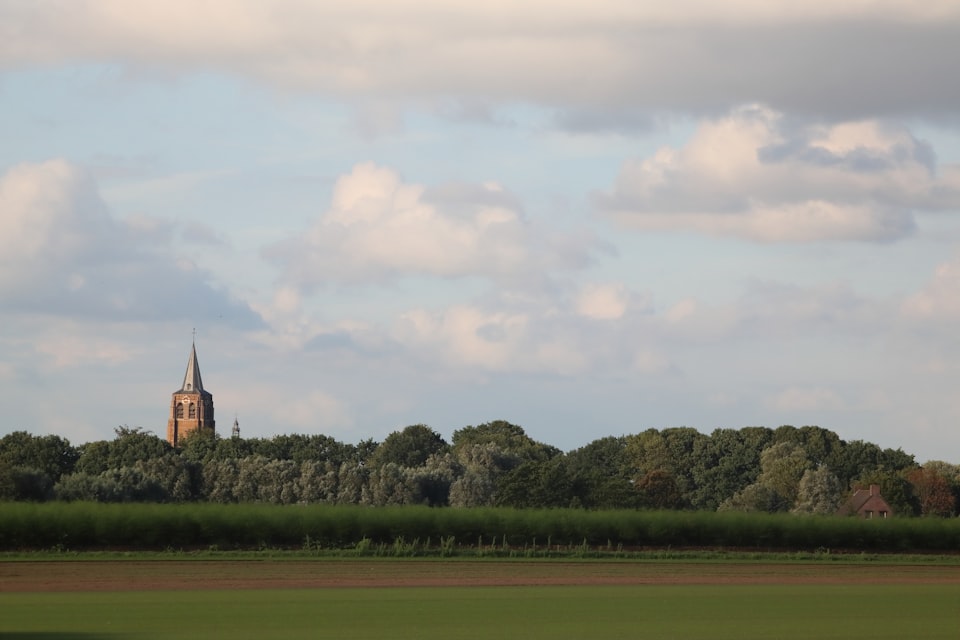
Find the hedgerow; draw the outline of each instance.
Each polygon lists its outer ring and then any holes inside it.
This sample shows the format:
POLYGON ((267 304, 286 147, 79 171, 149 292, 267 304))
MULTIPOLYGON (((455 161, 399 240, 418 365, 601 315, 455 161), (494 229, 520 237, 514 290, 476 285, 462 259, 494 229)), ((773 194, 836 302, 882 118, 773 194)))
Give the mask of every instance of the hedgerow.
POLYGON ((380 508, 320 505, 114 504, 92 503, 0 503, 0 550, 57 549, 84 550, 113 549, 157 550, 218 548, 222 549, 295 548, 334 549, 377 548, 381 545, 412 544, 420 548, 496 548, 502 550, 565 548, 616 549, 668 548, 719 548, 779 551, 829 549, 880 552, 960 552, 960 519, 923 518, 871 520, 853 518, 757 513, 550 509, 387 507, 380 508))

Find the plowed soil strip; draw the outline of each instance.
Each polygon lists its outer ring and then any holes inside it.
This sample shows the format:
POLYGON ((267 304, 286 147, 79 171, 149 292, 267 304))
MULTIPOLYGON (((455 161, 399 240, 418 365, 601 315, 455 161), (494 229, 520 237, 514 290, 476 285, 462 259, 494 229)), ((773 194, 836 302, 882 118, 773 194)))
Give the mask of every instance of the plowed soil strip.
POLYGON ((742 584, 747 585, 810 584, 960 584, 960 567, 928 565, 792 564, 733 563, 577 562, 417 561, 413 560, 297 561, 187 561, 165 560, 161 561, 100 561, 40 562, 18 561, 0 562, 0 592, 193 590, 204 589, 269 589, 320 588, 587 585, 693 585, 742 584))

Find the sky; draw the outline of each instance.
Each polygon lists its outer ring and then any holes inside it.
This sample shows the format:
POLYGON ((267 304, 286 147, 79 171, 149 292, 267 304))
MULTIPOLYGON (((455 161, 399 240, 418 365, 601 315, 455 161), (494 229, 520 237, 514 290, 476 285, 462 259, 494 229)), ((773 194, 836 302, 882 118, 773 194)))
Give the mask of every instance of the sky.
POLYGON ((0 0, 0 434, 18 430, 64 436, 74 444, 111 438, 120 424, 164 434, 172 392, 180 388, 194 336, 205 387, 214 394, 218 433, 227 436, 236 417, 244 437, 323 433, 350 444, 425 423, 449 440, 456 429, 500 419, 519 424, 534 438, 568 451, 604 437, 684 425, 700 429, 814 425, 930 460, 960 461, 960 108, 960 2, 739 0, 462 2, 445 0, 253 1, 0 0))

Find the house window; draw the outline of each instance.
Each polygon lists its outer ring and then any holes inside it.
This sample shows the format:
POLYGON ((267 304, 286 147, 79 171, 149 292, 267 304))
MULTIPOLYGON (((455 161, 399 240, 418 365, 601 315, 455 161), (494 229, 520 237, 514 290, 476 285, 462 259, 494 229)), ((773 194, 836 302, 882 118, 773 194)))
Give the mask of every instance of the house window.
POLYGON ((880 511, 879 514, 881 518, 887 518, 888 516, 888 512, 886 511, 880 511))
POLYGON ((176 405, 175 416, 178 419, 182 419, 184 413, 182 404, 179 403, 176 405))
POLYGON ((873 511, 869 510, 868 510, 864 512, 864 517, 867 519, 872 519, 873 517, 873 511))
POLYGON ((190 403, 189 408, 189 418, 191 419, 195 419, 196 417, 196 406, 194 403, 190 403))

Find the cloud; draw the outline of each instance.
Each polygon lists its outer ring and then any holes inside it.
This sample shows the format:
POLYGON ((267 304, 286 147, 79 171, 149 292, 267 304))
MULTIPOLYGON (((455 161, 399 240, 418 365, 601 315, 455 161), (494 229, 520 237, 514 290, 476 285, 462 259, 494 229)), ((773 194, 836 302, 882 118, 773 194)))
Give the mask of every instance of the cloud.
POLYGON ((618 284, 593 284, 585 287, 580 293, 576 301, 577 311, 580 315, 591 318, 605 320, 614 320, 623 317, 627 310, 628 302, 628 294, 625 286, 618 284))
POLYGON ((625 162, 611 190, 596 197, 598 207, 624 226, 644 230, 690 231, 714 235, 733 236, 761 242, 805 242, 839 240, 880 242, 897 240, 910 234, 915 227, 914 212, 960 208, 960 167, 953 165, 938 166, 930 146, 913 138, 906 129, 872 120, 826 125, 806 125, 788 122, 782 114, 763 106, 746 106, 725 117, 702 122, 690 140, 681 148, 662 147, 651 157, 625 162))
MULTIPOLYGON (((302 433, 308 433, 331 429, 338 430, 352 426, 353 419, 349 410, 339 399, 324 391, 314 390, 303 393, 299 393, 285 401, 271 403, 272 411, 270 416, 275 424, 289 425, 302 433)), ((281 398, 289 393, 277 391, 271 394, 271 398, 281 398)), ((263 393, 263 389, 257 389, 256 393, 263 393)))
POLYGON ((656 324, 649 295, 633 291, 622 283, 608 282, 573 286, 565 293, 554 291, 518 296, 505 292, 478 302, 459 304, 436 310, 417 308, 405 312, 392 327, 392 341, 403 348, 406 357, 441 365, 449 370, 482 375, 491 372, 567 376, 601 372, 633 370, 643 374, 661 372, 672 365, 658 348, 653 328, 656 324))
POLYGON ((814 411, 837 410, 845 408, 845 403, 837 392, 831 389, 815 387, 811 388, 792 387, 783 390, 776 394, 768 400, 769 407, 777 411, 787 413, 802 411, 814 411))
POLYGON ((112 217, 89 173, 63 160, 53 160, 38 164, 20 164, 0 176, 0 310, 75 315, 100 318, 153 320, 214 318, 240 326, 256 326, 260 321, 249 309, 209 283, 209 276, 189 261, 176 256, 169 245, 169 230, 142 215, 123 222, 112 217))
POLYGON ((925 323, 932 321, 954 323, 960 319, 960 259, 956 259, 938 265, 930 281, 919 291, 905 299, 901 306, 901 311, 906 318, 925 323))
POLYGON ((389 281, 409 275, 448 278, 476 277, 513 282, 540 278, 550 268, 576 268, 588 262, 593 240, 568 237, 553 231, 538 230, 522 218, 514 200, 497 184, 468 186, 460 185, 428 191, 423 186, 404 183, 394 170, 368 163, 358 165, 336 182, 330 207, 304 235, 266 249, 266 257, 285 266, 284 280, 307 288, 329 283, 369 283, 389 281))
POLYGON ((751 0, 717 3, 694 0, 660 3, 601 0, 593 3, 536 1, 446 5, 433 0, 359 1, 341 5, 294 0, 271 2, 213 0, 202 3, 172 0, 146 8, 118 0, 79 0, 75 2, 5 3, 0 10, 0 65, 10 68, 77 61, 119 63, 135 72, 160 69, 175 73, 217 69, 263 80, 286 89, 319 91, 353 100, 444 100, 453 95, 473 101, 523 102, 621 112, 624 107, 655 111, 717 112, 747 101, 762 101, 784 110, 841 119, 868 115, 917 114, 952 116, 960 106, 960 85, 947 81, 960 54, 960 7, 955 3, 919 3, 908 0, 842 2, 764 3, 751 0))

